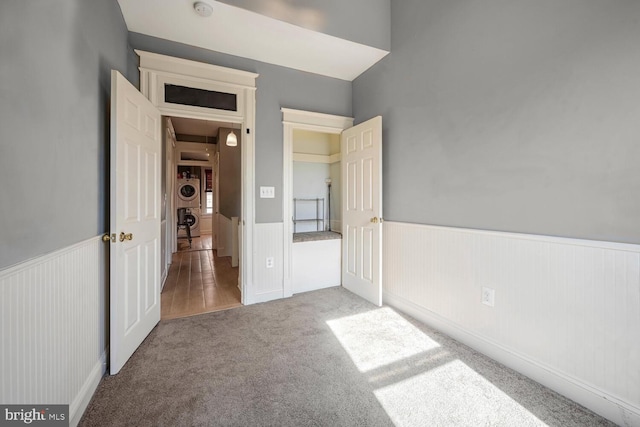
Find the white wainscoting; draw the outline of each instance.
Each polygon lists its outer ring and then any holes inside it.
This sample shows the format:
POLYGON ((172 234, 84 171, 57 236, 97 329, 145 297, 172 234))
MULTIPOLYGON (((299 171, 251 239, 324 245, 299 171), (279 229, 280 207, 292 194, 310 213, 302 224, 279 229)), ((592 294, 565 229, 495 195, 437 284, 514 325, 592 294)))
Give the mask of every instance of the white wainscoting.
POLYGON ((384 300, 388 303, 578 402, 618 424, 640 426, 640 246, 635 245, 397 223, 384 222, 384 300), (495 307, 481 304, 482 286, 495 289, 495 307))
POLYGON ((248 291, 246 304, 258 303, 278 299, 284 297, 284 290, 283 279, 284 281, 283 266, 284 250, 282 237, 283 233, 283 223, 257 223, 254 228, 254 257, 252 289, 248 291), (268 269, 265 262, 269 257, 273 258, 273 267, 268 269))
POLYGON ((239 239, 240 234, 239 225, 239 217, 231 217, 231 230, 232 236, 231 243, 231 267, 239 267, 239 248, 240 244, 239 239))
POLYGON ((200 216, 200 230, 202 234, 211 234, 212 232, 212 219, 213 215, 211 214, 204 214, 200 216))
POLYGON ((341 285, 341 257, 342 239, 333 239, 331 240, 324 240, 300 242, 293 243, 292 248, 292 285, 294 294, 298 293, 311 291, 341 285))
POLYGON ((106 369, 106 352, 105 327, 107 300, 105 279, 107 262, 106 245, 99 236, 1 271, 0 278, 0 402, 7 404, 70 404, 70 425, 77 425, 106 369))
POLYGON ((218 218, 217 251, 218 257, 223 257, 232 256, 232 241, 233 237, 232 228, 232 220, 221 214, 217 214, 218 218))

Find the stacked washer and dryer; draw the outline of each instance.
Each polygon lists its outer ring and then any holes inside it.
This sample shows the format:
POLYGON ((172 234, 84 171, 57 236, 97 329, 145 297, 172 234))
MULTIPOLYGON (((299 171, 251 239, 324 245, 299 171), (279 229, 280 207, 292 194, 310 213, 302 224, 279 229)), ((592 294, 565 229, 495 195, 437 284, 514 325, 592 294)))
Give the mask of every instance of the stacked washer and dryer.
MULTIPOLYGON (((201 214, 200 203, 200 179, 180 178, 177 181, 177 208, 186 208, 186 219, 190 226, 191 237, 200 237, 200 218, 201 214)), ((178 231, 178 237, 187 237, 186 229, 180 228, 178 231)))

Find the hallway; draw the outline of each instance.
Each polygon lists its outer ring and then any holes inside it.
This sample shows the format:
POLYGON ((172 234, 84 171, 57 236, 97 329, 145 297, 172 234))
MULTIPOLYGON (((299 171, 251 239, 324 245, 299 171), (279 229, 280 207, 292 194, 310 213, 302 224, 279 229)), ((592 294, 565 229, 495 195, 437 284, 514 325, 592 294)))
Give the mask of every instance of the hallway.
POLYGON ((188 244, 184 245, 181 239, 178 243, 179 249, 185 249, 174 254, 166 282, 161 295, 161 319, 165 320, 232 308, 241 306, 241 298, 238 286, 238 267, 231 267, 231 257, 216 257, 216 250, 211 250, 211 235, 193 239, 192 249, 188 251, 188 244))

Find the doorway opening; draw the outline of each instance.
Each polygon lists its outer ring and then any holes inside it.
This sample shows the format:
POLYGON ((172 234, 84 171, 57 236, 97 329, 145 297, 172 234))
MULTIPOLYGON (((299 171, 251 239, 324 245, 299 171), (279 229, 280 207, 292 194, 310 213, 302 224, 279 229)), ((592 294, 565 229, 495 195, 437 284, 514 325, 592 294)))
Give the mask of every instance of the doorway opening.
POLYGON ((166 226, 168 261, 166 278, 161 295, 161 316, 163 320, 194 315, 241 306, 241 292, 239 286, 238 219, 241 212, 241 160, 242 140, 238 130, 239 124, 171 116, 163 118, 166 126, 165 156, 166 160, 165 195, 166 226), (231 147, 227 142, 227 136, 233 132, 236 137, 231 147))
POLYGON ((341 285, 341 163, 340 159, 341 153, 340 138, 339 134, 300 129, 294 129, 292 144, 292 210, 291 215, 293 224, 292 243, 292 290, 293 294, 341 285))
POLYGON ((282 108, 283 118, 283 165, 284 171, 283 202, 286 221, 283 236, 285 252, 284 261, 284 297, 298 293, 341 284, 341 266, 342 200, 341 135, 344 129, 350 128, 353 124, 353 118, 282 108), (319 263, 318 260, 325 260, 327 264, 319 263))

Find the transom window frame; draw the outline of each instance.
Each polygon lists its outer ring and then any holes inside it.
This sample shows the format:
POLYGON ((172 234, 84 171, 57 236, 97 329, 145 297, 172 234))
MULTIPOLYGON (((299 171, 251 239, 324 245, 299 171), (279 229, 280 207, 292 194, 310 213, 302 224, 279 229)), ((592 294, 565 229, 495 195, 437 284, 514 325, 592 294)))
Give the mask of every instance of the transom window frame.
POLYGON ((182 112, 189 112, 201 115, 210 115, 213 111, 217 115, 233 118, 242 118, 245 107, 243 96, 244 88, 239 88, 207 81, 202 81, 192 78, 186 79, 168 75, 158 74, 156 87, 157 93, 158 107, 164 109, 176 109, 182 112), (236 96, 236 111, 205 107, 173 103, 165 101, 165 84, 200 89, 210 91, 232 94, 236 96))

